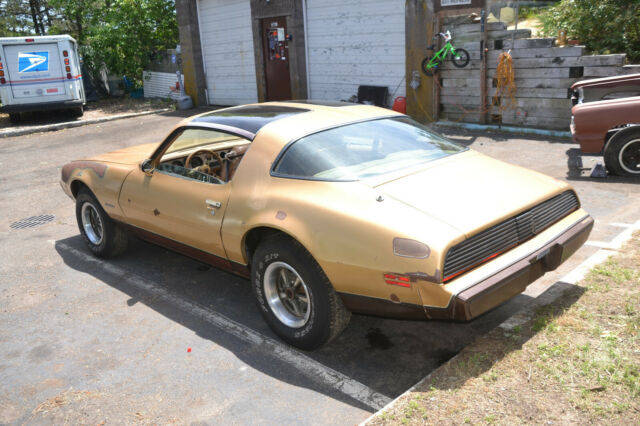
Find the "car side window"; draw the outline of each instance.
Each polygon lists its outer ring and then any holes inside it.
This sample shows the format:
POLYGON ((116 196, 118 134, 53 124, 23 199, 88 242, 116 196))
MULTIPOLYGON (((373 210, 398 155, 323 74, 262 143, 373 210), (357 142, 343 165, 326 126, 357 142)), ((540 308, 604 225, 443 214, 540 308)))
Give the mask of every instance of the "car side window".
POLYGON ((159 172, 177 177, 184 178, 214 184, 224 184, 230 180, 242 157, 238 152, 244 153, 250 141, 241 137, 211 129, 193 128, 187 128, 177 135, 163 153, 156 168, 159 172))

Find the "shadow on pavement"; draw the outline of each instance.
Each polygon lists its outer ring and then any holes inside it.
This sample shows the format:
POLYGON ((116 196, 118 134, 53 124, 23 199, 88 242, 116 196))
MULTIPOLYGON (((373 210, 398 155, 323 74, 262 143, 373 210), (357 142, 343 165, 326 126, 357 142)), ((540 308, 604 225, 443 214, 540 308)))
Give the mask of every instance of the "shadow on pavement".
MULTIPOLYGON (((455 355, 466 346, 501 323, 528 303, 532 297, 519 295, 507 303, 470 323, 454 323, 430 321, 402 321, 354 314, 345 332, 329 345, 304 355, 365 385, 379 393, 392 398, 398 395, 455 355)), ((264 322, 255 304, 249 281, 210 267, 204 264, 139 240, 134 240, 125 254, 108 262, 134 276, 141 277, 177 298, 181 298, 208 311, 221 314, 265 336, 279 341, 264 322)), ((90 275, 129 296, 128 307, 140 302, 159 313, 232 352, 249 366, 284 382, 311 389, 370 412, 371 408, 322 383, 304 375, 293 366, 276 358, 259 345, 250 344, 220 330, 199 316, 138 287, 92 262, 88 262, 69 251, 65 245, 89 254, 80 235, 55 242, 56 249, 66 265, 76 270, 90 275)))

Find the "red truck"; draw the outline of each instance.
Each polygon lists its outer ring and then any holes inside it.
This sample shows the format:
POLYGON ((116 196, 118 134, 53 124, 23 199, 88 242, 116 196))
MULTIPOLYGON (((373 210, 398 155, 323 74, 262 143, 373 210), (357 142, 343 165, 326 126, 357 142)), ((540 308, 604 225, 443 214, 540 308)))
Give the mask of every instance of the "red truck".
POLYGON ((577 82, 571 87, 573 103, 572 111, 571 132, 574 141, 579 143, 583 153, 603 153, 605 165, 610 174, 622 176, 633 176, 640 177, 640 74, 629 75, 594 79, 577 82))

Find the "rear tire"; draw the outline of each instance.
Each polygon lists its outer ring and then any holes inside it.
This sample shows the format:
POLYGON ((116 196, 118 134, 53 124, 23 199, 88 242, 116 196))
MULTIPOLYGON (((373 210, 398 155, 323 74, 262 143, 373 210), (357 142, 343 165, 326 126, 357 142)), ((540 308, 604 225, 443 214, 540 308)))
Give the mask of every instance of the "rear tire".
POLYGON ((619 131, 609 139, 604 149, 604 161, 607 169, 612 174, 620 176, 625 176, 640 177, 640 126, 634 126, 619 131))
POLYGON ((77 118, 82 117, 84 112, 84 110, 83 106, 79 106, 81 107, 74 108, 70 110, 70 113, 72 117, 77 118))
POLYGON ((266 322, 276 334, 286 342, 301 349, 311 350, 328 343, 340 334, 348 324, 351 314, 345 307, 322 269, 309 253, 297 241, 281 235, 276 235, 261 242, 253 255, 252 264, 252 287, 260 311, 266 322))
POLYGON ((15 124, 20 122, 21 121, 21 117, 20 113, 9 113, 9 119, 11 123, 15 124))
POLYGON ((460 48, 456 48, 455 51, 455 55, 452 55, 451 59, 453 63, 453 65, 459 68, 460 68, 466 67, 470 60, 470 56, 468 52, 464 49, 460 48))
POLYGON ((436 65, 431 68, 427 68, 427 66, 431 60, 433 58, 430 56, 426 56, 423 60, 421 64, 421 68, 424 74, 428 76, 432 76, 437 73, 439 69, 439 65, 436 65))
POLYGON ((128 234, 117 224, 111 220, 93 194, 87 188, 83 188, 79 192, 76 198, 76 217, 79 228, 85 242, 94 255, 103 258, 108 258, 116 256, 125 251, 128 243, 128 234))

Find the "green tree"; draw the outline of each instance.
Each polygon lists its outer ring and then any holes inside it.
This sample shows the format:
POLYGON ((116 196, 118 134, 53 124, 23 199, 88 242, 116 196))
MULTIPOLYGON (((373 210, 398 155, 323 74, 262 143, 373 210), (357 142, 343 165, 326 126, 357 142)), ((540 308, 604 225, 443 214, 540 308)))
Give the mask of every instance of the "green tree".
POLYGON ((71 34, 79 43, 80 54, 94 75, 103 70, 119 76, 126 75, 140 85, 142 78, 142 72, 157 52, 175 47, 178 42, 178 29, 174 0, 0 0, 0 36, 12 36, 50 34, 71 34))
POLYGON ((640 61, 640 1, 636 0, 562 0, 542 13, 540 17, 543 24, 543 34, 550 36, 556 36, 559 29, 566 29, 568 37, 577 39, 587 47, 592 53, 626 53, 629 61, 640 61))
POLYGON ((105 7, 87 30, 85 50, 85 59, 90 61, 94 69, 104 67, 114 74, 119 75, 126 75, 140 83, 142 76, 142 71, 154 56, 156 52, 175 47, 178 42, 178 31, 174 0, 112 0, 109 5, 105 7), (100 19, 100 24, 96 23, 100 19))

